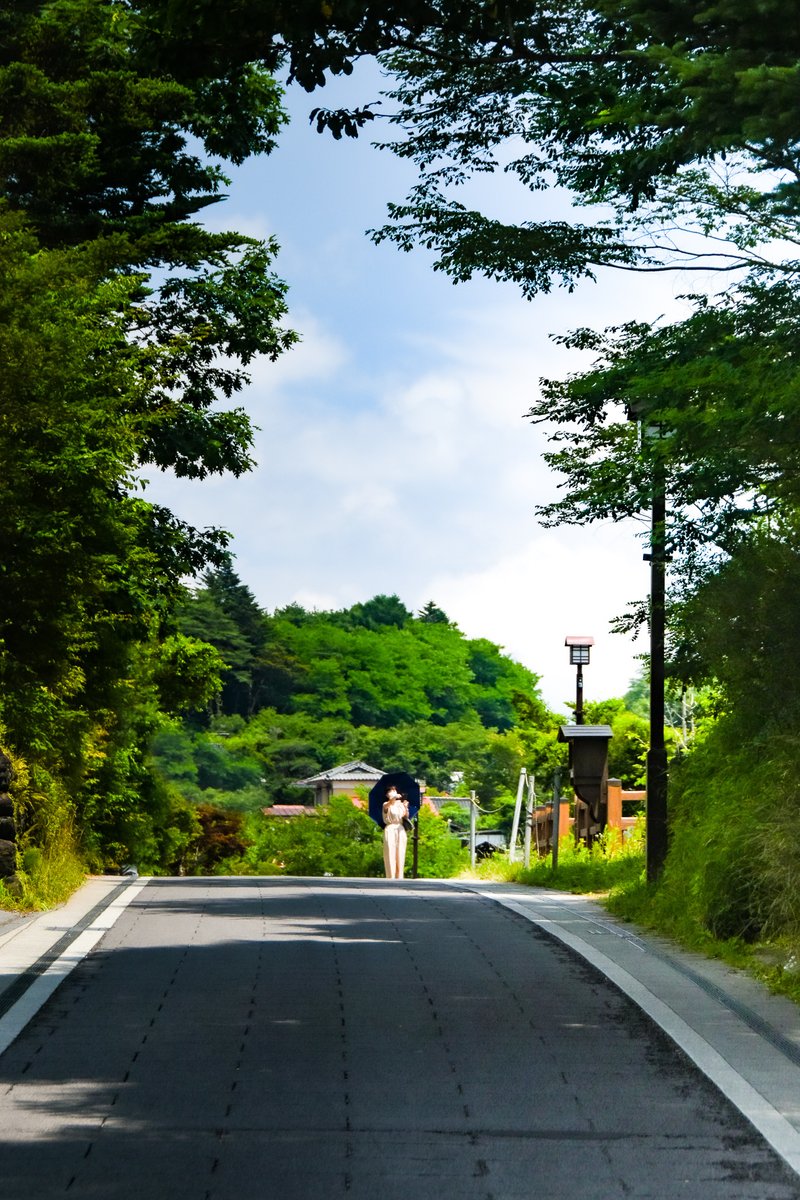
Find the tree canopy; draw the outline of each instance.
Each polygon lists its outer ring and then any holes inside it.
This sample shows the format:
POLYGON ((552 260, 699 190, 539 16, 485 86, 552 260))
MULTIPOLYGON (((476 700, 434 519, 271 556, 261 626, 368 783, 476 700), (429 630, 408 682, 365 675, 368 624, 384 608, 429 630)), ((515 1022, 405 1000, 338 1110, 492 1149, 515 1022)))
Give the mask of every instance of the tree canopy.
POLYGON ((409 249, 418 242, 436 253, 436 267, 460 281, 478 273, 515 282, 528 297, 559 282, 569 287, 603 267, 651 271, 664 269, 732 271, 773 266, 776 258, 784 259, 781 270, 795 272, 798 146, 792 113, 798 80, 797 39, 784 36, 783 9, 776 3, 711 4, 698 11, 677 0, 656 4, 589 2, 506 7, 507 34, 501 43, 480 43, 466 29, 432 29, 421 45, 386 55, 385 62, 396 81, 387 93, 397 106, 390 119, 403 130, 389 148, 418 165, 419 180, 405 203, 390 206, 391 222, 375 234, 409 249), (459 189, 489 172, 512 176, 529 195, 518 220, 512 222, 458 200, 459 189), (558 189, 578 206, 573 218, 535 219, 547 192, 558 189), (764 252, 768 242, 781 251, 764 252))
POLYGON ((477 787, 485 802, 514 789, 521 765, 535 766, 547 778, 564 751, 554 740, 558 718, 547 710, 538 692, 537 677, 487 639, 467 639, 452 622, 414 617, 397 596, 380 596, 339 611, 309 612, 296 606, 270 614, 247 605, 228 606, 229 596, 247 593, 230 566, 209 575, 183 608, 181 630, 214 646, 226 661, 221 696, 200 712, 188 708, 181 721, 159 735, 154 746, 161 769, 192 800, 259 808, 269 801, 301 802, 309 796, 292 785, 296 780, 356 758, 385 768, 411 770, 434 790, 451 791, 453 772, 463 772, 466 787, 477 787), (260 629, 252 622, 258 610, 260 629))
POLYGON ((173 614, 188 577, 221 559, 228 537, 224 530, 196 530, 142 494, 141 468, 153 466, 193 478, 228 471, 239 474, 251 467, 251 417, 232 403, 256 355, 274 359, 296 341, 285 325, 285 286, 271 271, 276 246, 231 233, 210 233, 196 219, 207 204, 221 198, 225 180, 219 162, 269 150, 283 122, 279 88, 263 69, 246 65, 221 77, 184 70, 181 81, 161 69, 145 46, 147 22, 142 9, 113 0, 26 0, 0 13, 0 251, 4 282, 0 331, 2 593, 0 597, 0 720, 4 744, 21 757, 18 774, 31 780, 30 798, 19 803, 18 824, 31 837, 75 823, 90 855, 113 862, 136 845, 143 860, 158 860, 166 843, 172 802, 148 770, 148 744, 165 713, 212 695, 219 661, 211 649, 176 633, 173 614))

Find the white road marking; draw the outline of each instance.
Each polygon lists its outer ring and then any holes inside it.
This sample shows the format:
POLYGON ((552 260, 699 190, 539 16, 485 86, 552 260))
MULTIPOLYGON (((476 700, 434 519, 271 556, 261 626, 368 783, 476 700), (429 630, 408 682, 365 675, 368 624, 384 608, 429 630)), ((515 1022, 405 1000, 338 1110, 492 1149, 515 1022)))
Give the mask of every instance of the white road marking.
POLYGON ((41 975, 37 976, 21 997, 0 1019, 0 1053, 4 1052, 70 973, 89 953, 101 938, 115 923, 122 913, 150 881, 146 878, 130 886, 103 909, 94 920, 91 926, 79 933, 65 950, 41 975))

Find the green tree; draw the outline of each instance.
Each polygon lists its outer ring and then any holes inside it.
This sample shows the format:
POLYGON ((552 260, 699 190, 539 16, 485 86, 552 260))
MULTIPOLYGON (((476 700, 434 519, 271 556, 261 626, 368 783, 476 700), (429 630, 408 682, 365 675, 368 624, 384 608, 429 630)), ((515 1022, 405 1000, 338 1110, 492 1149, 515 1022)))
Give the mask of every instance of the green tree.
POLYGON ((330 803, 313 815, 288 820, 259 814, 251 817, 249 826, 254 846, 248 853, 245 863, 250 871, 257 873, 321 876, 327 874, 342 876, 378 876, 384 874, 380 831, 365 811, 354 805, 349 798, 335 797, 330 803))
POLYGON ((153 31, 141 9, 112 0, 30 0, 0 13, 0 256, 5 287, 0 304, 0 475, 3 590, 0 599, 0 706, 8 741, 44 785, 34 826, 44 830, 48 794, 63 815, 62 795, 70 795, 93 866, 135 859, 152 870, 172 859, 192 830, 181 795, 152 776, 146 748, 169 708, 207 703, 220 665, 212 651, 176 633, 173 614, 186 578, 218 559, 228 537, 223 531, 198 531, 137 495, 139 467, 152 463, 193 478, 249 467, 250 423, 243 411, 219 405, 241 390, 254 355, 278 356, 295 338, 280 325, 285 312, 284 285, 270 272, 274 247, 232 234, 211 234, 193 219, 225 186, 221 169, 198 150, 233 161, 270 148, 282 121, 279 90, 262 69, 246 65, 216 79, 186 70, 181 82, 159 70, 144 45, 153 31))
POLYGON ((279 638, 274 623, 259 606, 249 588, 240 581, 228 558, 216 569, 204 574, 203 585, 188 598, 179 615, 180 628, 216 647, 224 661, 221 691, 214 702, 215 712, 250 716, 262 707, 285 704, 297 681, 298 668, 279 638))
MULTIPOLYGON (((688 750, 695 740, 718 715, 719 701, 718 687, 708 683, 700 686, 674 679, 667 679, 665 689, 665 721, 673 732, 677 749, 681 751, 688 750)), ((641 673, 630 685, 624 697, 626 709, 645 720, 649 720, 650 685, 646 673, 641 673)), ((673 624, 677 627, 678 617, 673 613, 673 624)))
POLYGON ((384 595, 380 594, 363 604, 355 604, 346 614, 354 626, 362 626, 368 629, 379 629, 383 627, 392 627, 403 628, 412 615, 410 611, 402 603, 397 595, 384 595))
POLYGON ((585 723, 610 725, 612 732, 612 737, 609 743, 609 756, 608 769, 610 777, 620 779, 624 788, 636 789, 644 787, 646 782, 646 756, 649 743, 649 721, 629 710, 623 698, 597 702, 587 702, 585 706, 585 723))
POLYGON ((571 523, 640 513, 649 506, 654 468, 662 469, 668 484, 670 549, 693 561, 705 545, 714 544, 731 554, 746 525, 783 505, 800 503, 800 489, 793 447, 798 431, 796 346, 800 295, 791 280, 770 284, 750 282, 713 301, 697 297, 693 314, 674 325, 634 323, 599 334, 581 329, 564 339, 568 345, 595 352, 593 367, 560 381, 546 381, 542 398, 529 413, 535 421, 558 423, 551 440, 561 447, 546 456, 551 465, 566 477, 568 496, 539 510, 546 523, 571 523), (630 412, 646 411, 644 436, 637 424, 626 419, 630 412), (580 455, 566 444, 580 430, 580 455))
MULTIPOLYGON (((218 157, 238 163, 251 154, 271 150, 284 119, 277 85, 269 74, 249 62, 220 73, 184 54, 179 75, 158 65, 157 43, 169 36, 150 22, 144 4, 130 5, 113 0, 27 0, 5 8, 2 17, 0 161, 6 199, 12 208, 26 212, 39 237, 47 244, 82 243, 101 237, 114 239, 108 245, 109 262, 120 254, 127 261, 185 264, 202 260, 216 239, 186 221, 220 196, 226 181, 218 165, 197 153, 198 143, 218 157)), ((215 242, 220 250, 227 243, 224 237, 215 242)))
MULTIPOLYGON (((418 874, 420 878, 446 878, 454 876, 467 867, 469 862, 468 853, 461 845, 457 837, 452 836, 446 820, 426 807, 422 807, 419 814, 418 874)), ((410 873, 412 848, 410 837, 406 863, 406 874, 410 873)))
MULTIPOLYGON (((20 213, 39 247, 81 246, 74 269, 84 262, 93 285, 122 273, 131 277, 124 316, 128 346, 114 351, 134 374, 126 401, 138 419, 134 461, 172 467, 179 474, 202 478, 210 472, 247 470, 251 432, 245 413, 213 407, 220 396, 233 397, 247 379, 243 369, 257 353, 277 357, 295 338, 279 325, 285 312, 284 285, 269 271, 274 246, 233 234, 211 234, 192 218, 209 203, 219 199, 225 180, 218 164, 197 154, 198 143, 220 158, 235 161, 272 148, 283 120, 279 89, 263 70, 244 65, 217 79, 184 70, 181 82, 155 69, 145 45, 153 31, 141 9, 113 0, 46 0, 9 7, 1 16, 0 101, 0 190, 8 213, 20 213)), ((164 543, 185 539, 188 553, 201 567, 213 545, 153 507, 164 543)))
POLYGON ((241 814, 218 809, 210 805, 202 805, 197 809, 198 831, 188 849, 186 861, 190 868, 187 873, 197 875, 217 873, 228 859, 240 856, 247 850, 248 844, 245 834, 245 822, 241 814))
POLYGON ((216 569, 207 573, 204 578, 205 589, 209 597, 234 623, 249 643, 254 654, 259 650, 264 638, 264 614, 258 605, 252 592, 240 579, 228 558, 216 569))
POLYGON ((417 44, 388 55, 384 61, 397 81, 389 93, 402 136, 389 144, 394 152, 419 166, 419 178, 405 203, 390 206, 391 221, 376 237, 392 239, 405 250, 419 243, 436 254, 435 266, 461 281, 477 273, 514 282, 529 296, 560 282, 569 287, 604 266, 619 269, 728 271, 769 264, 757 243, 793 244, 796 236, 797 146, 789 99, 797 85, 797 47, 785 31, 777 0, 746 0, 734 8, 724 0, 698 11, 677 0, 654 4, 590 0, 578 4, 504 5, 505 34, 492 43, 455 24, 430 28, 417 44), (459 200, 459 189, 478 176, 503 171, 532 193, 555 186, 565 189, 582 208, 574 219, 536 220, 534 203, 516 220, 503 220, 459 200))
POLYGON ((708 569, 693 589, 688 588, 675 614, 673 625, 674 672, 691 684, 716 683, 721 691, 722 707, 736 712, 740 729, 745 727, 756 741, 768 727, 792 729, 800 719, 800 691, 793 673, 785 667, 790 662, 797 615, 796 589, 800 578, 800 515, 796 511, 782 520, 759 524, 738 548, 736 555, 708 569))
MULTIPOLYGON (((230 234, 212 234, 191 218, 217 198, 225 181, 218 165, 199 156, 189 140, 200 140, 211 153, 234 161, 271 148, 283 120, 279 91, 270 78, 248 66, 215 83, 198 75, 182 81, 153 74, 141 44, 145 25, 141 12, 115 0, 48 0, 11 7, 2 15, 3 49, 0 66, 0 193, 9 212, 19 212, 42 247, 82 246, 90 280, 125 273, 138 280, 139 287, 128 301, 129 356, 137 374, 138 394, 128 400, 138 417, 137 459, 201 479, 210 472, 247 470, 251 432, 245 412, 212 407, 222 394, 229 399, 247 380, 243 368, 257 353, 277 357, 295 338, 279 326, 285 311, 284 286, 269 270, 275 246, 230 234), (167 269, 156 279, 154 268, 167 269)), ((204 542, 164 514, 165 538, 187 537, 202 566, 204 542)))
POLYGON ((450 624, 449 619, 442 609, 440 608, 431 600, 421 609, 418 615, 418 619, 424 622, 431 623, 450 624))

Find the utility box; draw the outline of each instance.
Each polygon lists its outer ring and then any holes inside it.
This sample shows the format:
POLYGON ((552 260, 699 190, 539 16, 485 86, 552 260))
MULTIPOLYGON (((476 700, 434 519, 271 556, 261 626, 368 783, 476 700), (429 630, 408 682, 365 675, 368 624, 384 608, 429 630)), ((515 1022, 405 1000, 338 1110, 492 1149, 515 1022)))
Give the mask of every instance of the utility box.
POLYGON ((570 777, 577 799, 575 818, 575 832, 577 840, 583 840, 590 844, 605 828, 607 821, 608 793, 608 744, 613 734, 609 725, 582 725, 573 724, 560 727, 558 740, 569 744, 570 777))

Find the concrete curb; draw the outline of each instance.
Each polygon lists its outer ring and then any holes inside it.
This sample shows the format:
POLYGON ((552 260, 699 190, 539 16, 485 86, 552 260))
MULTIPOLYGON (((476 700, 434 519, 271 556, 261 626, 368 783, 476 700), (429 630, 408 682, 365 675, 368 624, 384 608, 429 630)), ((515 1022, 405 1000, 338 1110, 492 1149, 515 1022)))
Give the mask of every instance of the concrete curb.
POLYGON ((774 996, 749 977, 718 962, 682 952, 671 944, 640 931, 634 932, 585 897, 518 885, 484 884, 452 880, 452 886, 468 890, 514 911, 590 963, 646 1013, 742 1113, 796 1174, 800 1175, 800 1009, 785 998, 774 996))
POLYGON ((126 877, 95 877, 86 882, 65 905, 16 924, 0 936, 0 1054, 6 1049, 66 977, 92 949, 149 880, 131 880, 126 877))

